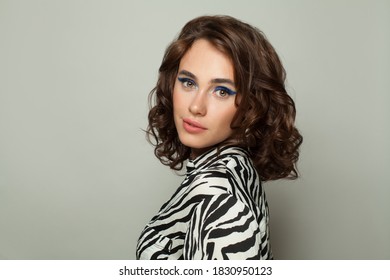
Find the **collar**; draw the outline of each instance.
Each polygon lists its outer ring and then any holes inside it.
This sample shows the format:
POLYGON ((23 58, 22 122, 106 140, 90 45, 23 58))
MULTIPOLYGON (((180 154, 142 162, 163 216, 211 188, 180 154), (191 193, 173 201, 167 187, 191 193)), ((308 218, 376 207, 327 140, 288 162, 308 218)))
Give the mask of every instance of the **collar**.
POLYGON ((186 165, 186 171, 187 175, 191 174, 197 170, 200 170, 225 157, 231 155, 243 155, 249 158, 249 153, 245 149, 235 146, 225 146, 221 147, 214 147, 205 152, 194 159, 189 159, 186 165))

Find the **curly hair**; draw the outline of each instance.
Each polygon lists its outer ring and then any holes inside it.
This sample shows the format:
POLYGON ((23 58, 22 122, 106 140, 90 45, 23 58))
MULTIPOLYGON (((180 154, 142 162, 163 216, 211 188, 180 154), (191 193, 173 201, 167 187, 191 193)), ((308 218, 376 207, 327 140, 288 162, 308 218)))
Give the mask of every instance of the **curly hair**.
POLYGON ((155 147, 154 152, 157 158, 164 164, 175 170, 181 170, 185 161, 190 157, 191 149, 180 142, 173 118, 173 110, 172 91, 181 59, 197 39, 205 39, 231 59, 234 66, 234 75, 237 92, 236 103, 238 108, 231 124, 233 132, 231 137, 217 146, 235 145, 244 148, 248 151, 261 179, 265 181, 283 178, 296 179, 298 175, 296 166, 299 156, 299 147, 302 142, 302 137, 294 124, 296 112, 294 101, 287 93, 284 84, 286 76, 285 70, 277 54, 262 32, 255 27, 229 16, 202 16, 189 21, 182 29, 179 35, 167 48, 163 58, 156 87, 150 92, 149 97, 150 110, 148 116, 147 138, 155 147))

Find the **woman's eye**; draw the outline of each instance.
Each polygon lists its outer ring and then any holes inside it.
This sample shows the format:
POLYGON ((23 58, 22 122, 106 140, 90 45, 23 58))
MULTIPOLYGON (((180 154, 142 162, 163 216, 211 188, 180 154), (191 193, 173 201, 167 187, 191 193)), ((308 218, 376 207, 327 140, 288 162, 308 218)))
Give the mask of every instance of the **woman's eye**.
POLYGON ((236 92, 227 88, 223 87, 217 87, 214 92, 218 97, 223 98, 228 97, 228 96, 236 94, 236 92))
POLYGON ((221 97, 226 97, 228 94, 225 90, 221 89, 216 91, 215 91, 218 96, 221 97))
POLYGON ((194 85, 195 84, 191 81, 187 81, 183 83, 186 87, 193 87, 194 85))
POLYGON ((190 79, 186 78, 179 77, 178 79, 182 84, 185 88, 189 88, 191 89, 196 87, 196 85, 194 81, 190 79))

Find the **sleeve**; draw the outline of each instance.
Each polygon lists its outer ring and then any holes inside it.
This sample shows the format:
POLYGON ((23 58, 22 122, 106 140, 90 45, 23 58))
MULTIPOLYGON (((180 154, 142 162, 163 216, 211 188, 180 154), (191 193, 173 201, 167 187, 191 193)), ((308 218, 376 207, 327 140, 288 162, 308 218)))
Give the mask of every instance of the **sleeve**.
POLYGON ((183 249, 184 253, 184 259, 192 260, 195 259, 205 259, 210 260, 215 259, 219 260, 234 259, 261 259, 261 243, 259 231, 259 226, 252 212, 247 206, 232 195, 226 193, 224 194, 214 195, 206 198, 196 207, 193 213, 186 236, 183 249))

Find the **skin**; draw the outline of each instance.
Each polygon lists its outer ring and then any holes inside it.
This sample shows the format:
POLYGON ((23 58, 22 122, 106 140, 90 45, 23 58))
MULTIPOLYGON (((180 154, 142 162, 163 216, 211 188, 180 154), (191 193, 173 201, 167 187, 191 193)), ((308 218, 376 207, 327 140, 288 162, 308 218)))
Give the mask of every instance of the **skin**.
POLYGON ((234 68, 230 58, 216 48, 206 40, 198 39, 181 59, 173 92, 174 121, 177 129, 180 141, 185 145, 191 148, 193 157, 199 156, 213 146, 222 142, 230 137, 233 132, 230 126, 237 109, 235 102, 234 68))

